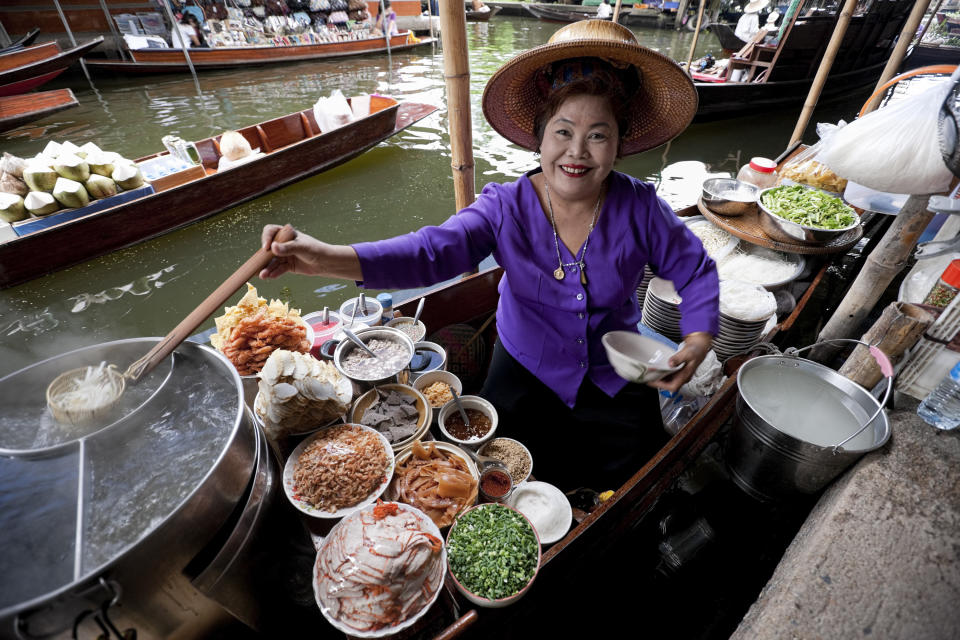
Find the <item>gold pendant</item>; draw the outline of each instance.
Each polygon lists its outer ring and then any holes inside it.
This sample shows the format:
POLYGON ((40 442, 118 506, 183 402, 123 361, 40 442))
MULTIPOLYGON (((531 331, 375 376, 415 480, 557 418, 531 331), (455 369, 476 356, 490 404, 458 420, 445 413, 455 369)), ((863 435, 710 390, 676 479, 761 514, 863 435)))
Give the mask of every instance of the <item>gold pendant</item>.
POLYGON ((585 269, 582 267, 580 269, 580 281, 583 286, 587 286, 587 278, 585 273, 585 269))
POLYGON ((559 266, 553 273, 554 276, 556 280, 560 281, 564 279, 565 275, 564 271, 562 266, 559 266))

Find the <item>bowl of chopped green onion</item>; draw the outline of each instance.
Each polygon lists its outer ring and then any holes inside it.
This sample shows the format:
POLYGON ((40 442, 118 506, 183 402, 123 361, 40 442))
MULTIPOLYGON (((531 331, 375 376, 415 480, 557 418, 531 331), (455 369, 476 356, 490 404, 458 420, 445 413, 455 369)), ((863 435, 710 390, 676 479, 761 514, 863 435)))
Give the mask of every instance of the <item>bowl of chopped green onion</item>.
POLYGON ((486 503, 472 507, 459 516, 447 534, 447 555, 449 571, 458 590, 471 602, 481 607, 500 608, 513 604, 529 591, 539 569, 541 557, 541 546, 537 533, 528 519, 518 511, 499 503, 486 503))
POLYGON ((799 185, 781 185, 761 191, 759 200, 761 229, 772 239, 787 242, 810 244, 826 244, 860 225, 859 217, 853 209, 839 198, 828 194, 820 190, 799 185))

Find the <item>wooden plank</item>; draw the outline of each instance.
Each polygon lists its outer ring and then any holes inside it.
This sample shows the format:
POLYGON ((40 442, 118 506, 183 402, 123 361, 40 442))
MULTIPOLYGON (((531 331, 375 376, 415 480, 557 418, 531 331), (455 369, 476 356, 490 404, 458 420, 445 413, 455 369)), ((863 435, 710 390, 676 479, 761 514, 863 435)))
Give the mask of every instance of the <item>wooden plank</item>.
POLYGON ((47 59, 57 55, 61 52, 57 42, 48 42, 22 49, 0 54, 0 72, 6 71, 47 59))
POLYGON ((0 131, 8 130, 20 125, 78 105, 77 101, 70 89, 57 89, 57 90, 4 97, 0 97, 0 131))

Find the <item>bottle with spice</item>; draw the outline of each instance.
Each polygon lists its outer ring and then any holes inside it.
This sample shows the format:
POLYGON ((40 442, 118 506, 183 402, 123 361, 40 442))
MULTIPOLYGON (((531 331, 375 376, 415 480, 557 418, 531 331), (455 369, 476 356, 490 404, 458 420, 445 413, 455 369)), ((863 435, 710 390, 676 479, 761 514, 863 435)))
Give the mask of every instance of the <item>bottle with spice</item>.
POLYGON ((960 290, 960 259, 955 259, 948 265, 923 301, 923 304, 932 306, 941 309, 945 309, 957 295, 960 290))
POLYGON ((772 160, 762 157, 753 157, 748 164, 743 166, 737 174, 737 180, 755 185, 761 189, 769 188, 776 185, 776 163, 772 160))

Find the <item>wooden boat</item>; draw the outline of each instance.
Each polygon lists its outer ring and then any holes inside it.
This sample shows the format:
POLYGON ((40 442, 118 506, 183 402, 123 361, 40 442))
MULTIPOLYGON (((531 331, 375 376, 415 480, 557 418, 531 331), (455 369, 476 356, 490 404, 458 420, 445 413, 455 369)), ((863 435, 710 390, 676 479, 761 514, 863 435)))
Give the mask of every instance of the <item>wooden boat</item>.
POLYGON ((66 51, 61 52, 57 43, 46 43, 17 50, 0 55, 0 96, 7 96, 25 93, 55 78, 83 56, 103 42, 103 37, 101 36, 66 51))
MULTIPOLYGON (((325 43, 262 47, 230 47, 188 50, 195 70, 247 67, 258 65, 294 62, 386 52, 387 48, 385 37, 325 43)), ((84 59, 89 69, 109 72, 132 73, 160 73, 189 72, 189 67, 181 49, 159 49, 139 49, 130 51, 133 61, 120 61, 89 58, 84 59)), ((400 33, 390 38, 390 50, 394 52, 407 50, 432 43, 433 39, 426 37, 414 42, 409 41, 409 33, 400 33)))
MULTIPOLYGON (((249 126, 239 130, 255 148, 259 147, 265 155, 229 169, 217 171, 220 155, 218 137, 205 139, 196 143, 203 164, 152 182, 154 193, 87 215, 81 210, 69 210, 13 224, 13 229, 19 233, 28 225, 49 227, 0 243, 0 288, 16 285, 45 274, 142 241, 187 225, 294 182, 316 174, 348 161, 435 111, 435 106, 417 103, 399 103, 391 98, 372 96, 369 116, 329 132, 322 133, 310 109, 249 126)), ((155 154, 136 160, 140 162, 162 154, 155 154)))
POLYGON ((722 48, 733 52, 738 51, 747 44, 737 36, 735 35, 734 28, 736 26, 724 23, 714 23, 708 26, 712 32, 716 35, 722 48))
POLYGON ((497 6, 490 6, 488 11, 480 11, 466 10, 466 20, 469 22, 486 22, 490 20, 490 18, 500 12, 501 8, 497 6))
POLYGON ((27 46, 30 46, 36 38, 40 32, 40 28, 34 28, 26 34, 6 47, 0 48, 0 54, 20 49, 27 46))
MULTIPOLYGON (((506 608, 479 608, 462 599, 451 585, 421 624, 435 630, 443 619, 449 625, 431 638, 447 640, 464 635, 473 638, 496 638, 524 616, 542 616, 553 601, 569 601, 569 593, 563 593, 577 583, 577 574, 606 548, 627 537, 635 535, 637 525, 652 512, 658 500, 666 494, 675 481, 717 436, 734 411, 737 391, 734 365, 725 372, 730 376, 721 388, 688 424, 606 501, 574 526, 562 540, 543 550, 542 562, 533 588, 523 599, 506 608)), ((413 314, 421 297, 427 299, 421 318, 433 332, 453 324, 471 326, 488 346, 497 338, 495 324, 487 322, 496 311, 498 299, 497 286, 503 274, 502 269, 496 267, 436 289, 398 305, 396 309, 408 316, 413 314)), ((764 338, 768 341, 794 324, 826 272, 825 263, 798 302, 797 308, 764 338)), ((697 215, 696 207, 692 207, 676 212, 680 216, 697 215)), ((625 612, 617 612, 625 619, 631 616, 625 612)))
POLYGON ((902 69, 904 71, 931 65, 945 64, 960 65, 960 47, 956 47, 944 45, 937 45, 921 43, 913 48, 904 62, 902 69))
POLYGON ((78 106, 78 102, 70 89, 58 89, 56 90, 10 96, 0 97, 0 131, 5 131, 63 110, 78 106))
POLYGON ((523 8, 527 3, 508 0, 504 1, 500 0, 492 0, 490 1, 484 0, 485 4, 491 7, 491 8, 496 7, 499 9, 502 16, 509 16, 520 17, 528 15, 523 8))
MULTIPOLYGON (((530 14, 542 21, 558 23, 570 23, 583 20, 598 19, 596 15, 596 7, 591 7, 575 6, 572 8, 559 8, 556 6, 552 6, 540 4, 523 4, 524 9, 530 14)), ((624 13, 620 20, 622 23, 624 13)))
MULTIPOLYGON (((746 57, 731 57, 725 82, 696 82, 700 102, 695 120, 703 121, 801 105, 812 84, 836 21, 836 15, 816 15, 799 18, 787 29, 778 44, 756 44, 746 57), (747 74, 744 81, 733 82, 728 79, 732 70, 742 70, 747 74)), ((892 0, 888 2, 870 4, 865 13, 852 17, 834 62, 820 101, 825 102, 873 85, 879 76, 913 5, 909 0, 892 0)))

